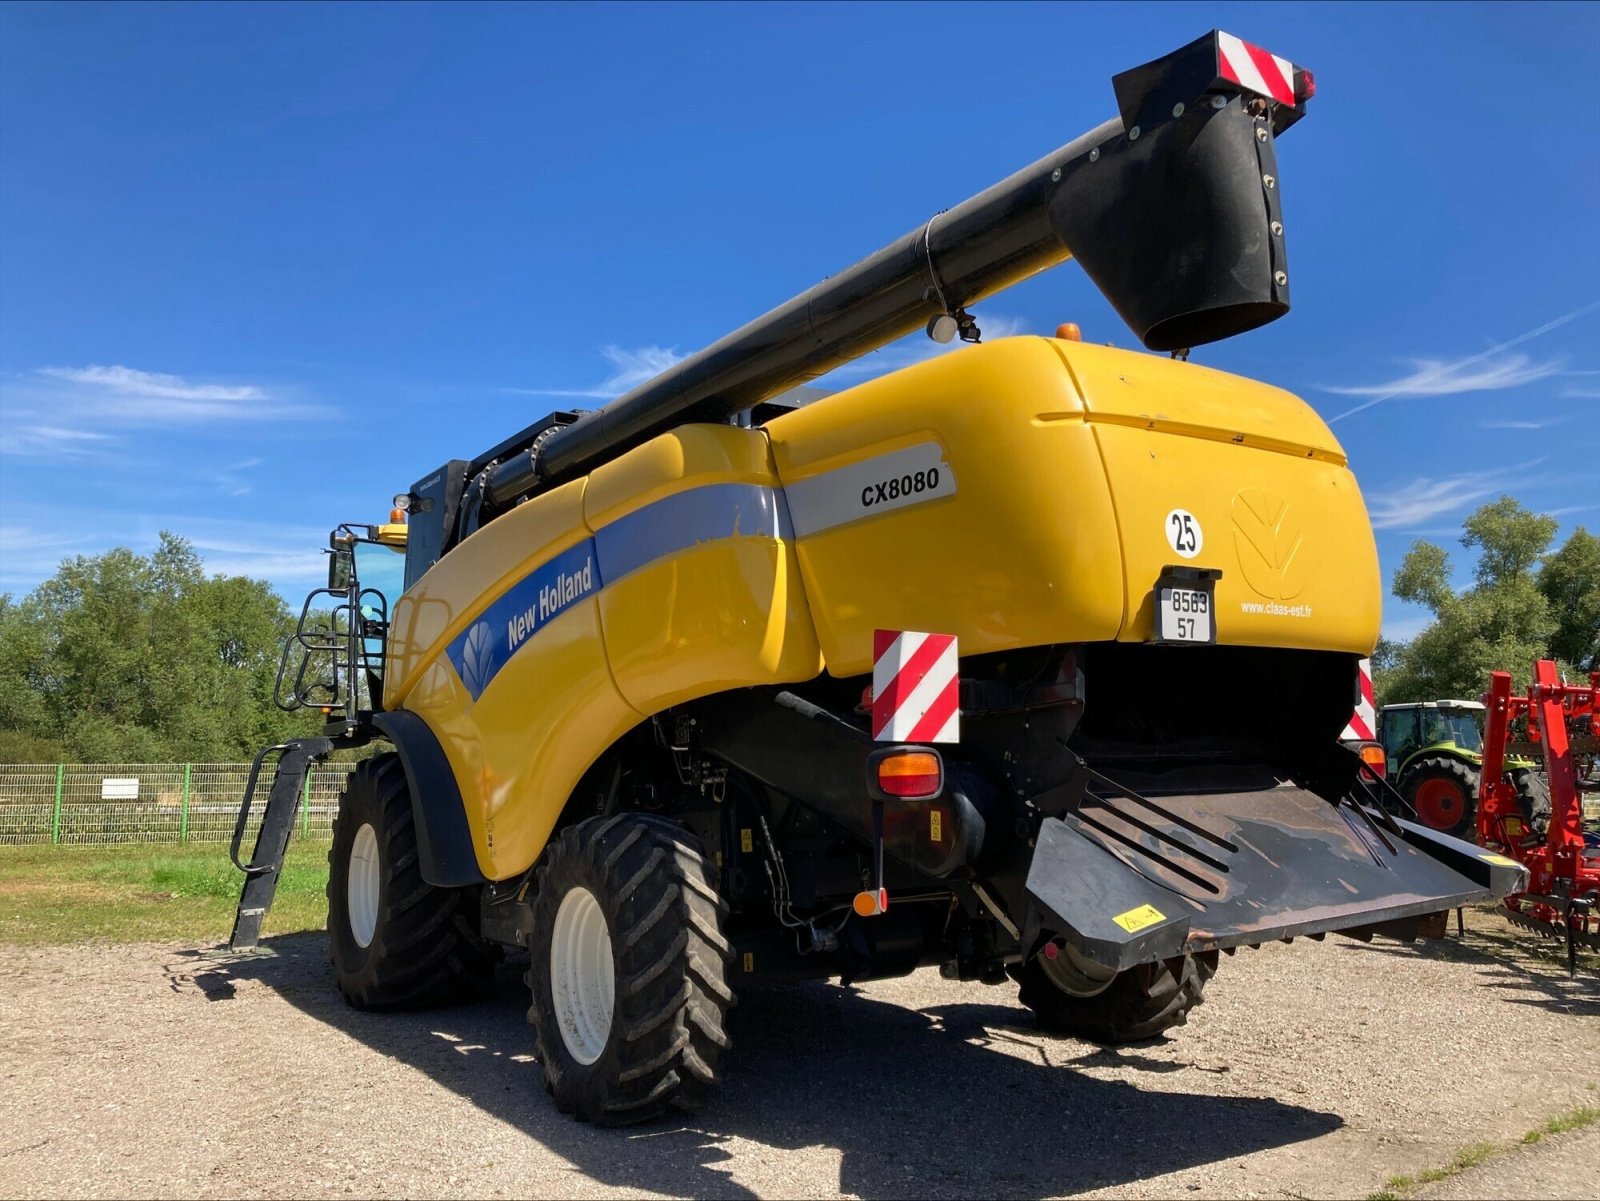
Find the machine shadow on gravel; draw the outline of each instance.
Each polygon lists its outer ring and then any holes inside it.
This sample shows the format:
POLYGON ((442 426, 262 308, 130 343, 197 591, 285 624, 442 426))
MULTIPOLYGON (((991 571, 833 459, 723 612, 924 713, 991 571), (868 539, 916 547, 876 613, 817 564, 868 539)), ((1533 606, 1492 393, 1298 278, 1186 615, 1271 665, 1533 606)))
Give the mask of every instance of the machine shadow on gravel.
POLYGON ((1392 944, 1348 944, 1343 948, 1352 953, 1419 957, 1475 965, 1482 987, 1503 993, 1505 1003, 1543 1008, 1559 1014, 1600 1019, 1600 963, 1592 953, 1579 958, 1577 974, 1567 975, 1564 960, 1555 958, 1560 954, 1560 940, 1550 939, 1545 945, 1546 958, 1540 958, 1530 945, 1512 940, 1532 938, 1528 935, 1497 935, 1469 929, 1466 941, 1452 933, 1443 940, 1424 940, 1415 947, 1392 944))
MULTIPOLYGON (((834 986, 810 985, 747 995, 735 1011, 726 1084, 704 1109, 683 1119, 610 1130, 576 1123, 549 1104, 535 1063, 520 968, 502 968, 490 1000, 455 1008, 412 1013, 368 1014, 348 1007, 328 981, 325 935, 275 937, 262 958, 195 956, 173 982, 225 1003, 240 981, 257 981, 293 1006, 386 1056, 410 1065, 606 1184, 698 1196, 752 1196, 727 1175, 725 1141, 739 1137, 781 1151, 818 1147, 841 1151, 839 1190, 866 1196, 1051 1195, 1128 1183, 1318 1137, 1342 1126, 1339 1116, 1264 1098, 1227 1098, 1088 1078, 1073 1066, 1131 1066, 1171 1085, 1171 1074, 1198 1067, 1068 1040, 1001 1050, 1012 1029, 1032 1035, 1032 1018, 1005 993, 971 987, 972 1002, 915 1011, 834 986)), ((440 1157, 458 1155, 459 1148, 440 1145, 440 1157)))

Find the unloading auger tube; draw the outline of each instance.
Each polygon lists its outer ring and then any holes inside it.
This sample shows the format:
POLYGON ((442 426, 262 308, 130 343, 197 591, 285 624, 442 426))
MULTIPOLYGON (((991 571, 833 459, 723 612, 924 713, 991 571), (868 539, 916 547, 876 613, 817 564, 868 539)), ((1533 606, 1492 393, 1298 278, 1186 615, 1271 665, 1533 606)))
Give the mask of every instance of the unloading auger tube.
POLYGON ((948 211, 938 213, 886 247, 774 309, 608 404, 536 439, 534 445, 483 468, 467 505, 466 528, 550 484, 573 478, 677 425, 722 420, 950 314, 970 330, 965 308, 1047 268, 1074 257, 1148 349, 1170 351, 1213 342, 1273 321, 1289 309, 1289 288, 1274 138, 1302 116, 1313 89, 1310 73, 1292 67, 1293 94, 1257 92, 1239 83, 1220 32, 1214 31, 1173 53, 1112 78, 1121 114, 948 211))

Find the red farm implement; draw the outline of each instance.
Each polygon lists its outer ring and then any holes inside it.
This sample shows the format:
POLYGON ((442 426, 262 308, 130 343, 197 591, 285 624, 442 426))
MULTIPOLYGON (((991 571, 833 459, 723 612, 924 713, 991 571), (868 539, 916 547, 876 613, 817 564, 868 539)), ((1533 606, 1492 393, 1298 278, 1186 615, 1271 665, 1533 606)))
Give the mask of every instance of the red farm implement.
POLYGON ((1477 820, 1478 842, 1487 849, 1500 852, 1529 868, 1529 890, 1505 897, 1506 915, 1514 923, 1565 938, 1567 945, 1569 971, 1574 969, 1578 944, 1600 950, 1600 849, 1585 838, 1574 748, 1592 745, 1600 727, 1600 673, 1592 673, 1586 686, 1559 683, 1554 662, 1539 660, 1527 695, 1513 695, 1510 674, 1493 671, 1486 703, 1484 742, 1477 820), (1542 756, 1552 804, 1549 821, 1543 836, 1529 821, 1515 787, 1502 772, 1508 750, 1542 756), (1512 730, 1520 718, 1526 722, 1526 740, 1512 742, 1512 730))

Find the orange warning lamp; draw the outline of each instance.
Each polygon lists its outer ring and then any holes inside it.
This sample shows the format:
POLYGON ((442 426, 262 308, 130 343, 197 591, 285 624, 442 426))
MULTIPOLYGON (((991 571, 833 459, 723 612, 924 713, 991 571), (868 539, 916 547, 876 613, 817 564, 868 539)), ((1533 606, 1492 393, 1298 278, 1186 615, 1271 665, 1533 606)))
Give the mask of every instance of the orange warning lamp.
POLYGON ((865 917, 880 915, 888 908, 888 897, 887 890, 881 888, 876 890, 865 890, 857 893, 853 901, 853 910, 858 916, 865 917))
POLYGON ((1083 337, 1078 323, 1068 322, 1058 325, 1054 335, 1057 339, 1081 342, 1083 337))
POLYGON ((1359 756, 1377 778, 1382 779, 1386 773, 1386 755, 1383 746, 1372 744, 1361 747, 1358 752, 1359 756))

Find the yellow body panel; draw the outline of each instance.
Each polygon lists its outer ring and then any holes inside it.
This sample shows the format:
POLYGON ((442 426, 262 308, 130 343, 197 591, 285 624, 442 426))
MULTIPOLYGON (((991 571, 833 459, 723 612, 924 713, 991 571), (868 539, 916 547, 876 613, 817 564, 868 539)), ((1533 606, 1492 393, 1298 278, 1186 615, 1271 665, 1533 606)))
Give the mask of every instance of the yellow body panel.
POLYGON ((1094 438, 1082 420, 1082 402, 1059 357, 1044 339, 1017 339, 959 351, 852 389, 767 424, 799 532, 800 563, 829 671, 842 677, 870 671, 874 628, 909 629, 959 634, 962 655, 1058 642, 1114 639, 1124 615, 1120 580, 1120 555, 1114 514, 1094 438), (864 510, 852 519, 816 532, 805 528, 806 483, 819 492, 839 478, 847 503, 856 486, 850 465, 892 460, 893 452, 931 442, 938 446, 955 493, 876 515, 864 510), (1036 413, 1071 414, 1075 421, 1035 420, 1036 413))
POLYGON ((1316 412, 1289 392, 1192 364, 1061 341, 1057 344, 1077 380, 1101 450, 1118 517, 1131 610, 1118 638, 1140 642, 1153 636, 1153 584, 1164 566, 1185 564, 1222 570, 1216 590, 1219 643, 1371 653, 1381 622, 1381 584, 1374 540, 1362 499, 1341 447, 1316 412), (1173 509, 1194 515, 1205 538, 1192 560, 1176 554, 1168 541, 1166 522, 1173 509))
POLYGON ((424 669, 431 665, 446 643, 458 635, 479 612, 533 566, 579 543, 589 534, 583 519, 585 481, 579 480, 547 492, 475 532, 429 570, 393 604, 385 670, 384 695, 387 707, 412 707, 405 702, 424 669))
POLYGON ((784 537, 783 501, 762 432, 723 426, 688 426, 656 439, 593 471, 586 506, 592 528, 599 533, 607 580, 599 602, 606 646, 617 685, 630 704, 647 714, 731 688, 811 679, 823 670, 812 619, 798 576, 793 543, 784 537))
POLYGON ((666 497, 699 486, 728 483, 743 483, 771 487, 777 486, 766 439, 761 431, 714 425, 688 425, 657 438, 595 469, 589 476, 583 511, 591 529, 597 530, 666 497))
POLYGON ((598 754, 643 717, 624 702, 608 672, 599 627, 598 602, 591 597, 564 611, 539 633, 537 653, 514 654, 474 704, 446 658, 438 657, 405 707, 423 716, 440 740, 461 791, 480 868, 489 879, 504 879, 527 869, 541 851, 572 790, 598 754))
POLYGON ((691 426, 652 441, 579 480, 535 498, 478 530, 426 573, 395 605, 385 689, 385 704, 417 712, 439 738, 462 792, 480 868, 493 880, 517 875, 535 860, 573 789, 601 752, 644 718, 669 706, 731 688, 812 679, 823 669, 790 540, 783 538, 782 500, 762 432, 729 427, 691 426), (557 613, 512 631, 494 606, 563 553, 591 557, 599 578, 591 594, 570 601, 557 613), (482 625, 487 641, 515 643, 474 697, 444 649, 482 625))
POLYGON ((556 615, 508 659, 475 702, 444 651, 499 596, 549 558, 583 544, 590 534, 582 518, 586 481, 577 481, 541 495, 477 531, 431 569, 394 604, 385 681, 385 704, 418 713, 439 738, 461 792, 480 868, 489 879, 506 878, 526 869, 537 857, 577 781, 599 752, 643 718, 623 698, 611 678, 600 633, 598 600, 589 596, 556 615))
POLYGON ((384 703, 417 711, 440 738, 458 778, 484 874, 503 880, 531 866, 582 773, 632 725, 670 706, 729 689, 869 672, 874 628, 905 628, 958 634, 963 657, 1035 645, 1150 638, 1152 587, 1166 565, 1219 569, 1217 620, 1219 643, 1368 653, 1378 633, 1380 591, 1375 548, 1359 493, 1339 445, 1308 405, 1275 388, 1159 357, 1039 338, 1015 338, 961 350, 827 398, 754 429, 685 425, 510 511, 455 547, 395 604, 384 703), (1180 557, 1165 533, 1172 510, 1187 512, 1204 534, 1197 554, 1180 557))

